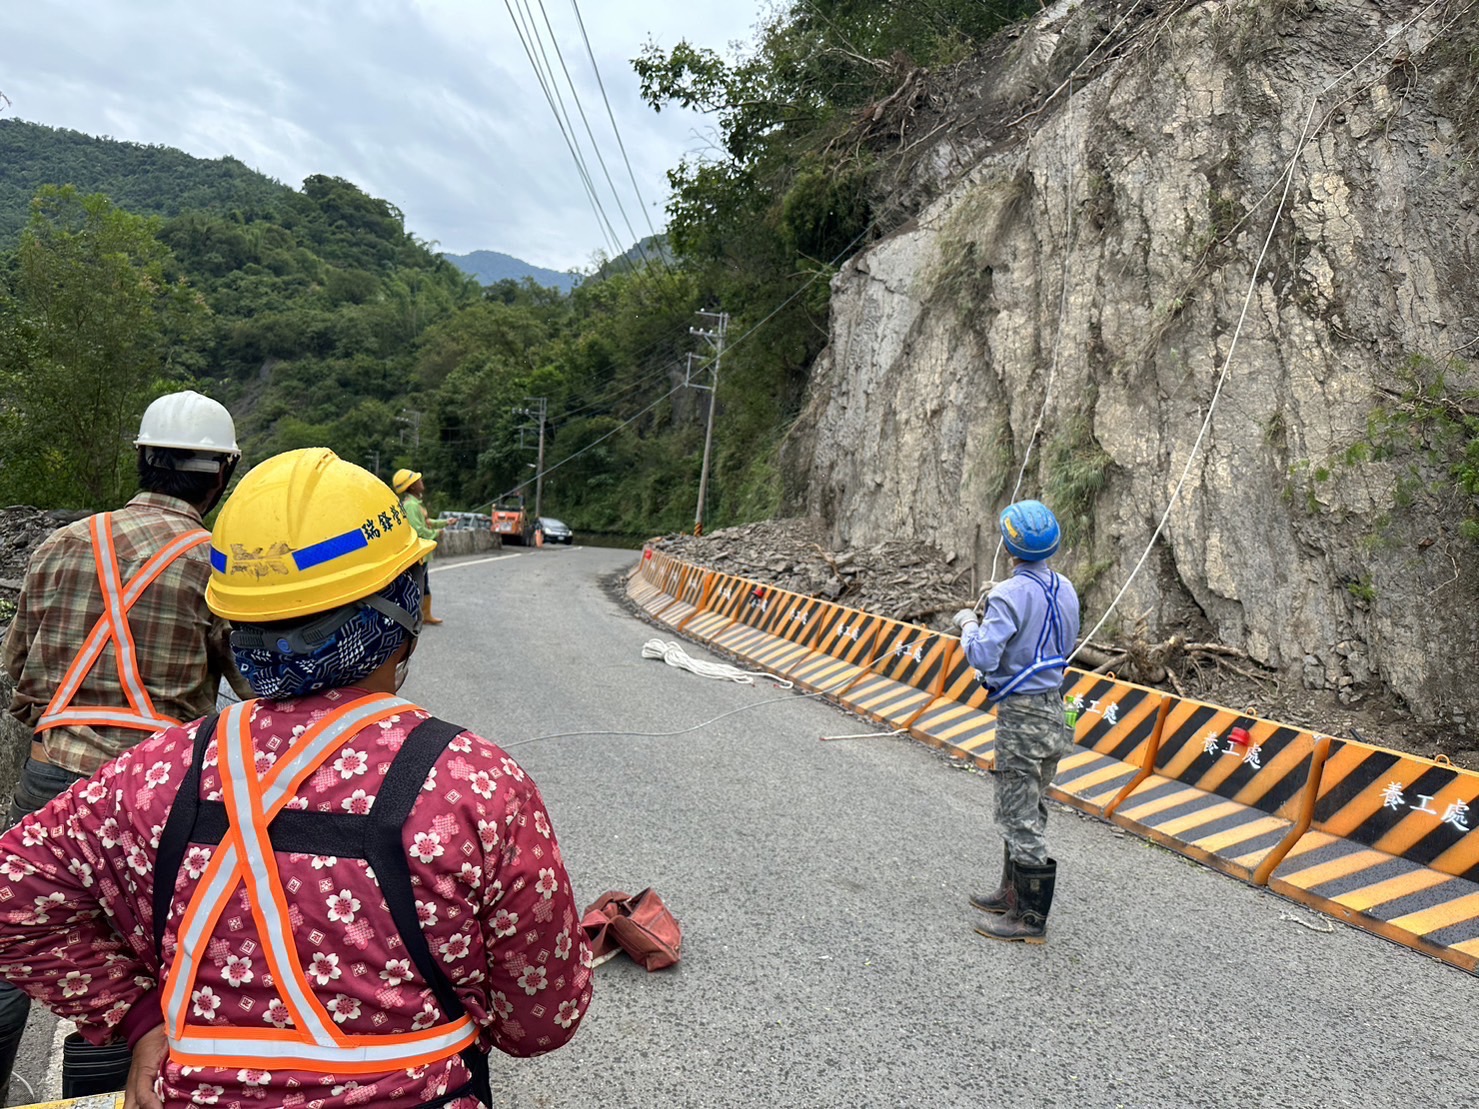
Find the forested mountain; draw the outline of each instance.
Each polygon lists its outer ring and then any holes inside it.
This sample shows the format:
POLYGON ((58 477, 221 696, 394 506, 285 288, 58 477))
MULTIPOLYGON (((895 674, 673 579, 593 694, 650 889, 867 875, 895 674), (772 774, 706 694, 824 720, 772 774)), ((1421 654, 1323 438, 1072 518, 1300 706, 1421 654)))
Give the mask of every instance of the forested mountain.
POLYGON ((0 247, 10 247, 26 223, 32 197, 46 184, 71 184, 84 194, 103 193, 119 206, 137 214, 171 216, 193 209, 227 210, 269 202, 290 191, 288 187, 252 169, 234 158, 200 159, 170 147, 117 141, 15 119, 0 118, 0 247))
POLYGON ((477 250, 466 254, 443 253, 443 257, 483 285, 491 285, 504 280, 521 281, 527 278, 537 285, 569 292, 579 279, 573 273, 556 271, 530 264, 510 255, 490 250, 477 250))
POLYGON ((798 0, 777 7, 746 57, 732 62, 685 42, 665 53, 652 46, 634 64, 652 107, 680 103, 713 112, 722 138, 714 157, 674 166, 666 241, 607 264, 568 294, 505 280, 483 289, 409 232, 397 208, 343 180, 318 175, 289 190, 238 165, 25 125, 0 125, 0 133, 30 152, 25 174, 6 155, 0 174, 12 197, 41 190, 16 248, 0 238, 0 479, 0 501, 90 507, 114 503, 129 486, 127 436, 149 396, 189 381, 221 398, 236 412, 249 462, 285 448, 322 444, 385 475, 404 464, 426 471, 436 506, 465 509, 532 481, 538 399, 547 413, 545 507, 578 527, 650 534, 692 524, 708 398, 686 384, 687 355, 711 352, 689 333, 699 310, 729 314, 706 516, 709 527, 772 514, 783 495, 778 449, 802 405, 813 361, 827 342, 829 282, 849 255, 913 215, 891 198, 907 149, 878 119, 916 110, 920 71, 966 58, 1015 15, 1037 10, 1036 2, 798 0), (93 330, 73 335, 79 311, 93 330))

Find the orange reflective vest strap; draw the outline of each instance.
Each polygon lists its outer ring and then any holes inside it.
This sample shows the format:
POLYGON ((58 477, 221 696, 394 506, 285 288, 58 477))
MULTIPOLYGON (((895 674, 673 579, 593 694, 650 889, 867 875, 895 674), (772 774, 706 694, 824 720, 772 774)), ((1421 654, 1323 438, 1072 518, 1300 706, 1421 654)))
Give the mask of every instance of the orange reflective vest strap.
POLYGON ((90 533, 105 608, 59 685, 34 731, 38 732, 62 726, 109 726, 153 732, 180 722, 157 713, 139 672, 136 648, 126 614, 158 577, 186 552, 209 541, 210 533, 199 528, 176 537, 147 561, 125 587, 121 580, 113 538, 110 513, 99 513, 89 519, 90 533), (115 647, 120 686, 129 706, 71 706, 82 683, 110 641, 115 647))
MULTIPOLYGON (((162 1002, 171 1034, 183 1034, 200 954, 243 877, 239 837, 230 829, 213 855, 177 928, 177 944, 162 1002)), ((270 769, 261 792, 268 811, 266 823, 285 806, 302 780, 319 767, 321 751, 334 751, 365 726, 416 706, 387 694, 350 701, 317 720, 270 769)), ((255 700, 230 706, 220 717, 216 731, 217 755, 224 793, 230 786, 228 756, 232 735, 248 734, 255 700)), ((261 939, 272 959, 271 940, 286 941, 286 936, 263 932, 261 939)), ((278 964, 271 964, 276 982, 284 982, 278 964)), ((293 1012, 291 998, 283 997, 296 1021, 300 1013, 293 1012)))
POLYGON ((228 1028, 215 1032, 209 1027, 190 1026, 182 1037, 170 1039, 169 1052, 171 1060, 182 1066, 234 1069, 246 1066, 263 1069, 278 1067, 339 1075, 379 1074, 398 1069, 430 1065, 458 1054, 476 1040, 479 1030, 466 1015, 456 1022, 402 1035, 359 1035, 343 1037, 343 1042, 327 1047, 305 1042, 289 1029, 228 1028))
POLYGON ((176 951, 163 1001, 172 1058, 184 1065, 236 1068, 253 1062, 333 1073, 372 1073, 433 1063, 462 1051, 476 1040, 478 1028, 466 1014, 458 1019, 406 1034, 352 1035, 341 1033, 317 997, 304 972, 293 939, 294 929, 267 828, 305 779, 362 729, 416 706, 384 694, 349 703, 314 723, 262 779, 257 774, 250 730, 251 702, 231 707, 221 717, 216 746, 229 827, 181 921, 176 951), (262 1029, 187 1023, 198 957, 240 881, 245 881, 252 915, 273 976, 291 1020, 291 1027, 262 1029))

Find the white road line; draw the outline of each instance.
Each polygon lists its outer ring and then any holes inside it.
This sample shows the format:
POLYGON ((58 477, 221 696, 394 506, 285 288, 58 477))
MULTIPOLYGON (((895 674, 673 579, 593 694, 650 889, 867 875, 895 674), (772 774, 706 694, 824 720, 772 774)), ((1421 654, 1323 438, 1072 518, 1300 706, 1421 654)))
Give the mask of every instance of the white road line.
POLYGON ((60 1099, 62 1095, 63 1044, 66 1037, 76 1030, 76 1023, 63 1019, 57 1021, 53 1036, 52 1048, 48 1060, 47 1068, 41 1089, 36 1091, 36 1095, 39 1099, 48 1100, 60 1099))
POLYGON ((468 561, 459 562, 448 565, 435 565, 429 568, 428 572, 433 573, 445 570, 480 564, 512 558, 521 556, 517 554, 510 554, 468 561))

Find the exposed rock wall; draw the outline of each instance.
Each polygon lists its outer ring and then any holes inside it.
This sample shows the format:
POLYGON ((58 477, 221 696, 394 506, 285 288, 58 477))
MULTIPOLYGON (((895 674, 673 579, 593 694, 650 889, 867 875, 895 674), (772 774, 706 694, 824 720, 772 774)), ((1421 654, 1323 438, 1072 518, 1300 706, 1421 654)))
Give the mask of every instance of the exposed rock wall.
POLYGON ((908 188, 934 197, 909 224, 853 259, 834 280, 831 343, 815 368, 811 401, 788 441, 788 466, 807 476, 795 509, 822 517, 837 547, 907 534, 989 570, 995 551, 994 513, 1011 499, 1026 460, 1020 496, 1041 496, 1060 512, 1072 540, 1065 563, 1082 584, 1092 622, 1131 576, 1191 459, 1184 489, 1109 625, 1148 613, 1153 626, 1221 637, 1291 678, 1354 702, 1379 691, 1399 696, 1418 718, 1465 727, 1472 661, 1479 652, 1479 549, 1461 530, 1476 508, 1453 470, 1479 426, 1473 359, 1479 360, 1479 176, 1473 135, 1479 12, 1474 0, 1411 6, 1352 0, 1246 0, 1166 5, 1059 2, 1005 50, 993 45, 991 69, 939 93, 968 107, 919 160, 908 188), (1196 445, 1225 365, 1227 373, 1200 446, 1196 445))

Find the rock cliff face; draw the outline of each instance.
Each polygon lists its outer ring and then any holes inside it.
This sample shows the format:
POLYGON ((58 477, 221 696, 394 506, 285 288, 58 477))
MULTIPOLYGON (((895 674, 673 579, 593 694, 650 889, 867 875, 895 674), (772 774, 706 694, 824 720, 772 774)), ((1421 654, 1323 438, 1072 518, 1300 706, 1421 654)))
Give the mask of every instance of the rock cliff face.
POLYGON ((1472 662, 1479 653, 1479 515, 1476 497, 1479 365, 1479 4, 1472 0, 1400 5, 1352 0, 1274 0, 1159 4, 1087 2, 1055 4, 1026 31, 939 81, 944 123, 898 186, 918 215, 851 261, 834 280, 830 345, 815 368, 811 398, 788 443, 788 468, 805 476, 791 509, 821 516, 838 546, 909 535, 974 563, 987 578, 996 552, 994 514, 1015 495, 1042 497, 1060 513, 1070 539, 1063 567, 1080 581, 1091 625, 1128 582, 1105 632, 1148 613, 1152 628, 1233 642, 1292 681, 1354 701, 1377 694, 1398 696, 1416 716, 1466 733, 1472 662))

